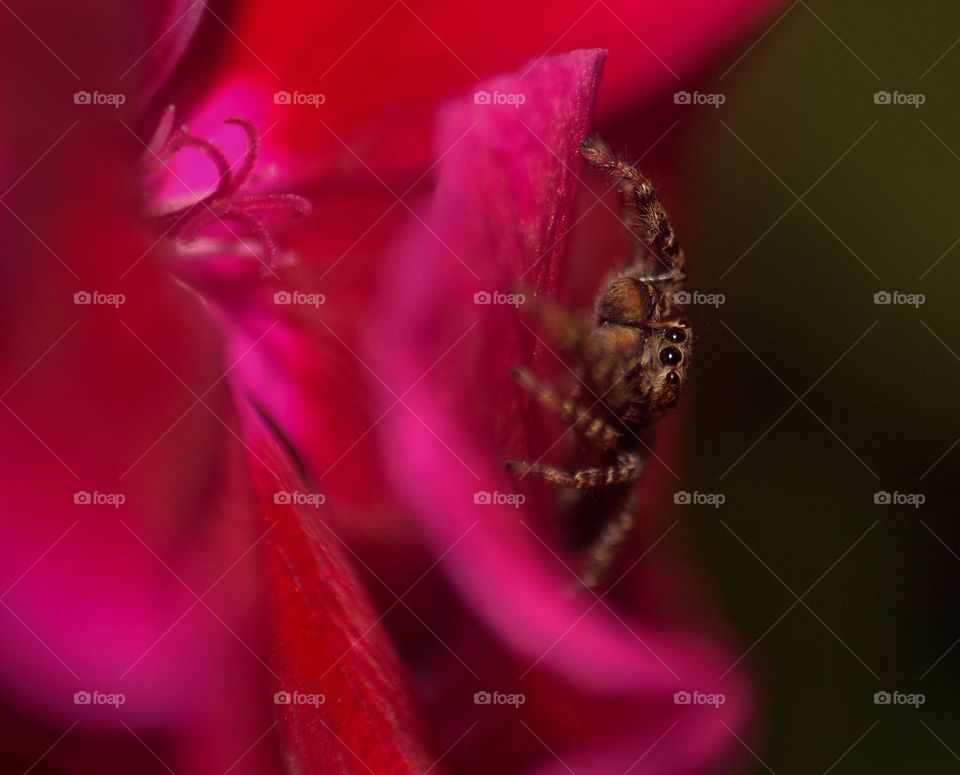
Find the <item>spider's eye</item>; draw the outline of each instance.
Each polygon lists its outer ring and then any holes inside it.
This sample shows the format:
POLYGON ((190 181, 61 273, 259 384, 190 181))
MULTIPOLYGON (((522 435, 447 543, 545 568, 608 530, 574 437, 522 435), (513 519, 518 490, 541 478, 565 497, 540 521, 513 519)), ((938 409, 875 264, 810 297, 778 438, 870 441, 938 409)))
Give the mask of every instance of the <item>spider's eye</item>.
POLYGON ((680 383, 680 378, 676 371, 669 371, 665 377, 666 382, 671 385, 676 385, 680 383))
POLYGON ((686 339, 686 334, 684 330, 679 328, 671 328, 666 333, 666 337, 670 342, 677 343, 683 343, 686 339))
POLYGON ((682 360, 682 353, 676 347, 666 347, 660 351, 659 356, 660 362, 665 365, 674 365, 679 364, 682 360))

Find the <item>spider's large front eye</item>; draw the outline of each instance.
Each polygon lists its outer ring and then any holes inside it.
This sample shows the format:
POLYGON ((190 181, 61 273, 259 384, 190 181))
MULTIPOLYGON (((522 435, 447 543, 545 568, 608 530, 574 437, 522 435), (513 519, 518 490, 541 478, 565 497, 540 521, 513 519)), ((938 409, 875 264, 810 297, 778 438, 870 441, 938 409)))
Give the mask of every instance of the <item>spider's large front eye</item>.
POLYGON ((666 338, 673 343, 682 343, 687 339, 686 334, 684 330, 680 328, 671 328, 666 333, 666 338))
POLYGON ((672 347, 666 347, 660 351, 659 356, 660 362, 664 365, 674 365, 679 364, 682 360, 682 354, 679 349, 672 347))

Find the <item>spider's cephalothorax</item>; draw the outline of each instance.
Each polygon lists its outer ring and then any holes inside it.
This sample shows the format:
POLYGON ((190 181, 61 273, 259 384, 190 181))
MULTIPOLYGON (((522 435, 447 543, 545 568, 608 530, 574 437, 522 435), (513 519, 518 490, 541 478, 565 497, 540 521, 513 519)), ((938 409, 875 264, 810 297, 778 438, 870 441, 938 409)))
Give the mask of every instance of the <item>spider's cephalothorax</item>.
POLYGON ((675 405, 686 383, 694 336, 690 323, 676 316, 672 302, 684 278, 684 255, 654 186, 635 167, 615 156, 601 139, 594 137, 580 144, 586 162, 610 176, 617 184, 623 220, 633 249, 625 269, 608 282, 597 298, 595 319, 589 321, 541 301, 534 305, 540 321, 569 359, 580 382, 569 397, 563 399, 526 368, 515 368, 514 377, 537 401, 577 431, 594 453, 597 464, 569 471, 539 462, 507 461, 507 468, 519 476, 534 475, 592 497, 582 497, 575 511, 576 519, 590 524, 572 526, 589 548, 589 557, 580 577, 586 586, 598 585, 635 520, 634 485, 642 473, 650 443, 650 427, 668 410, 675 405))

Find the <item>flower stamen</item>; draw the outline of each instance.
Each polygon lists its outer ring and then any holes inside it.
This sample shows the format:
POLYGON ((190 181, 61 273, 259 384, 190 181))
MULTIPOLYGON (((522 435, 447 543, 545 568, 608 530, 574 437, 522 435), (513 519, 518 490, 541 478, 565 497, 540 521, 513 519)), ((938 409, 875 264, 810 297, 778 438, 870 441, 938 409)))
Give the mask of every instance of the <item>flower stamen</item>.
POLYGON ((308 214, 312 206, 306 198, 291 193, 275 193, 239 194, 240 190, 250 179, 255 169, 259 155, 260 142, 256 127, 244 117, 231 117, 224 122, 240 127, 247 136, 247 147, 239 162, 232 163, 223 151, 210 140, 191 134, 185 126, 173 130, 171 120, 165 120, 167 137, 154 145, 158 150, 154 152, 164 166, 177 154, 186 148, 192 148, 205 155, 217 168, 218 178, 214 191, 189 203, 152 217, 184 243, 194 242, 201 228, 217 223, 224 224, 228 221, 238 224, 259 242, 265 270, 271 271, 279 249, 266 224, 257 214, 266 212, 283 213, 298 216, 308 214))

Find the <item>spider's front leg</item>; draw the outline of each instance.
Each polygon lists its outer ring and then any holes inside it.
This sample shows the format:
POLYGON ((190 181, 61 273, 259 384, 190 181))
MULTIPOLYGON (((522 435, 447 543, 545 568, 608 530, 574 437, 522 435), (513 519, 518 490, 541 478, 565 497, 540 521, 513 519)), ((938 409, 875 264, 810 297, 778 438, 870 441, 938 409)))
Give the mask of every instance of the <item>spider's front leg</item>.
POLYGON ((649 265, 646 250, 651 251, 670 277, 677 279, 682 277, 685 265, 685 256, 664 206, 653 184, 635 166, 616 156, 605 142, 598 137, 594 136, 580 144, 580 150, 586 161, 596 168, 606 173, 616 181, 621 205, 621 216, 633 246, 631 265, 649 265))

